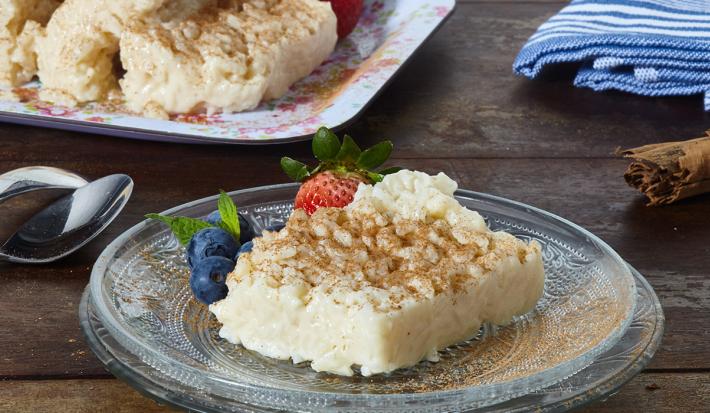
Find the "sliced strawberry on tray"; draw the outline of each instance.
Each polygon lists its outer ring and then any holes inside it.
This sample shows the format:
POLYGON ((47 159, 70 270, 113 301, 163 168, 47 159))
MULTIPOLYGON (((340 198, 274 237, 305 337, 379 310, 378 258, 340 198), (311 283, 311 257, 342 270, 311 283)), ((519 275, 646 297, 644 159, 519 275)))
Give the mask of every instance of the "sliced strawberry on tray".
POLYGON ((350 136, 345 135, 342 143, 334 133, 327 128, 321 127, 316 133, 312 142, 312 147, 314 155, 320 162, 315 168, 310 168, 302 162, 286 157, 281 158, 281 166, 285 173, 294 180, 302 183, 295 200, 295 208, 302 209, 309 215, 321 207, 343 207, 351 203, 360 183, 373 184, 382 180, 384 175, 396 172, 402 169, 397 167, 374 171, 388 159, 393 149, 392 143, 388 140, 379 143, 363 151, 359 147, 350 136))

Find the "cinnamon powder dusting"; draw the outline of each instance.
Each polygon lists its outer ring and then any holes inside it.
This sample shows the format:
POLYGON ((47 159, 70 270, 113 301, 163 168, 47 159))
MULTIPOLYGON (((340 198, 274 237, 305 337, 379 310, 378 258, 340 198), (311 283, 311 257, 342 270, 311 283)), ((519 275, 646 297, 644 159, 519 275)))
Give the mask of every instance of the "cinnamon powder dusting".
MULTIPOLYGON (((379 290, 389 298, 383 303, 380 295, 370 300, 374 307, 383 311, 399 307, 404 299, 420 299, 444 293, 460 293, 485 273, 494 269, 503 258, 514 257, 523 263, 528 255, 540 247, 536 244, 528 245, 508 234, 491 232, 460 233, 445 220, 428 218, 422 221, 390 218, 365 203, 354 209, 322 208, 309 217, 302 209, 294 211, 285 228, 277 233, 265 233, 263 237, 255 240, 253 252, 243 256, 249 260, 250 276, 268 277, 278 284, 289 283, 292 278, 303 280, 311 286, 326 286, 327 294, 342 289, 357 291, 379 290)), ((231 277, 239 277, 236 270, 231 277)))

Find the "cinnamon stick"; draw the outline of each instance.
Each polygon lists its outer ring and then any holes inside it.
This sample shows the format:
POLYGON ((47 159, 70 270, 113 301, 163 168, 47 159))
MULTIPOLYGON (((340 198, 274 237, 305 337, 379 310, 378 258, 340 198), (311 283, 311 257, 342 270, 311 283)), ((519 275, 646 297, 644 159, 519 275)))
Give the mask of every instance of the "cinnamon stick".
POLYGON ((644 193, 649 199, 648 206, 667 205, 682 199, 710 191, 710 130, 707 130, 706 136, 686 141, 658 143, 620 151, 621 155, 632 160, 624 175, 626 182, 644 193))

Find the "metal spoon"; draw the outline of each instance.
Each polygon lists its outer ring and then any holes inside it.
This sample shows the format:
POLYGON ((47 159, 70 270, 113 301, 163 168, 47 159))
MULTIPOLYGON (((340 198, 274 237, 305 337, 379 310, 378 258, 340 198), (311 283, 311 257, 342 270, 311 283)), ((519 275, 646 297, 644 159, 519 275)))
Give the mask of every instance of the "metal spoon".
POLYGON ((13 170, 0 175, 0 203, 8 199, 20 194, 40 189, 75 189, 85 185, 89 182, 78 175, 62 169, 52 167, 40 166, 33 166, 13 170))
POLYGON ((133 180, 126 175, 119 174, 107 176, 92 182, 59 199, 25 223, 12 237, 0 247, 0 261, 4 260, 19 263, 41 264, 55 261, 77 250, 98 235, 120 212, 130 197, 133 187, 133 180))

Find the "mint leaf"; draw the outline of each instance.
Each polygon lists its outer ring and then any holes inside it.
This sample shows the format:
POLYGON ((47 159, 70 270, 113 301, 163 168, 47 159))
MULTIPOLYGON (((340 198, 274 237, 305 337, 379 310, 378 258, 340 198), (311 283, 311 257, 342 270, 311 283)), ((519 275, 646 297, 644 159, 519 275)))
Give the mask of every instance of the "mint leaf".
POLYGON ((220 214, 221 220, 219 227, 223 229, 234 237, 237 242, 240 238, 240 229, 237 211, 237 207, 229 195, 228 195, 223 191, 221 191, 218 200, 218 209, 220 214))
POLYGON ((314 137, 312 143, 312 150, 315 157, 321 161, 331 161, 335 159, 341 147, 340 141, 334 133, 325 127, 319 128, 314 137))
POLYGON ((212 225, 204 221, 198 219, 185 217, 179 217, 165 216, 157 214, 147 214, 146 218, 157 220, 162 222, 168 225, 179 241, 183 245, 187 245, 194 234, 203 229, 212 227, 212 225))
POLYGON ((395 173, 400 171, 404 168, 398 167, 389 167, 391 168, 386 168, 379 171, 377 172, 382 175, 387 175, 395 173))
POLYGON ((383 141, 369 148, 361 153, 357 160, 356 165, 360 168, 367 170, 373 169, 383 164, 389 157, 393 149, 393 145, 391 141, 383 141))
POLYGON ((309 176, 308 168, 304 163, 300 162, 288 157, 283 157, 280 162, 281 166, 284 171, 289 177, 295 181, 301 181, 305 178, 309 176))
POLYGON ((345 135, 342 144, 338 153, 336 157, 337 160, 348 162, 355 162, 361 154, 361 150, 355 142, 349 135, 345 135))

